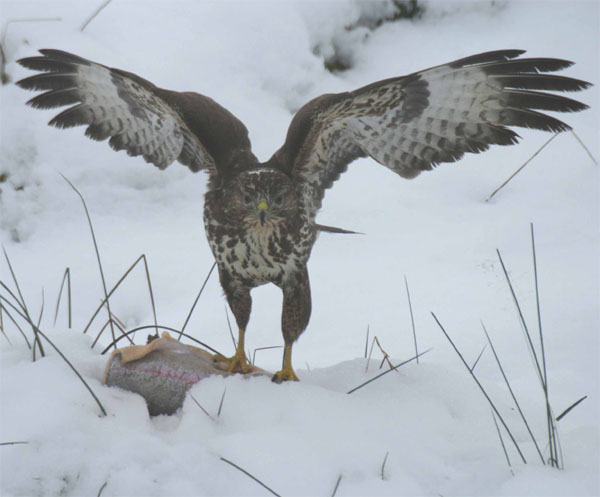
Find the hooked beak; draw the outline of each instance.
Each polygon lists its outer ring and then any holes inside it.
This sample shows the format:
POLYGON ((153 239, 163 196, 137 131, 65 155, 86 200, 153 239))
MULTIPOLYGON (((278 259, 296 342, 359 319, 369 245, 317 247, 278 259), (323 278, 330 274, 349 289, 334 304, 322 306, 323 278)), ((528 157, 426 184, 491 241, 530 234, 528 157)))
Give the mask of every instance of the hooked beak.
POLYGON ((258 212, 258 216, 262 227, 263 227, 267 216, 268 206, 268 204, 263 200, 262 199, 257 206, 258 212))

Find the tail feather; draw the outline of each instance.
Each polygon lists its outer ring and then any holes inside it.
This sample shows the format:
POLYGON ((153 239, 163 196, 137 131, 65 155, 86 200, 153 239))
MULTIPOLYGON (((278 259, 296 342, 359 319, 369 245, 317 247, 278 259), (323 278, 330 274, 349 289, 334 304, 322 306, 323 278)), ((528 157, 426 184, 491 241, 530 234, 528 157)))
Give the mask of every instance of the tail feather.
POLYGON ((316 227, 318 231, 323 232, 333 233, 340 234, 365 234, 363 233, 357 232, 335 227, 317 224, 316 227))

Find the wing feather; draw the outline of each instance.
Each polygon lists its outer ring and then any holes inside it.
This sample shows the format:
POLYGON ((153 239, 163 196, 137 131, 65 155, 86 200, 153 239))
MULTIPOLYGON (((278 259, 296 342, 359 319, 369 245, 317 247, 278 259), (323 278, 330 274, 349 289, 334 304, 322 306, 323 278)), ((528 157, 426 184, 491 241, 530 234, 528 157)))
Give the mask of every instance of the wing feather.
POLYGON ((140 156, 162 169, 177 160, 187 166, 193 171, 208 170, 212 179, 225 178, 232 168, 235 157, 244 154, 250 161, 257 159, 251 154, 247 128, 228 111, 206 96, 191 92, 180 93, 162 89, 135 74, 102 65, 60 50, 42 49, 39 56, 20 59, 19 63, 25 67, 42 73, 25 78, 17 83, 23 89, 45 91, 28 102, 33 108, 46 109, 71 106, 54 117, 49 124, 61 128, 87 125, 85 135, 97 141, 108 140, 113 150, 125 150, 129 155, 140 156))
POLYGON ((491 145, 509 145, 517 143, 519 135, 510 128, 514 126, 558 132, 570 129, 568 125, 539 111, 575 112, 586 109, 587 105, 570 98, 534 90, 563 91, 577 91, 590 87, 589 83, 568 77, 545 73, 564 69, 573 65, 570 61, 548 58, 516 58, 525 52, 521 50, 501 50, 475 55, 406 76, 376 82, 351 92, 321 96, 302 107, 292 121, 284 144, 269 161, 272 166, 285 170, 317 191, 316 208, 325 192, 355 158, 368 156, 406 178, 411 178, 444 162, 453 162, 463 157, 466 152, 477 153, 487 150, 491 145))

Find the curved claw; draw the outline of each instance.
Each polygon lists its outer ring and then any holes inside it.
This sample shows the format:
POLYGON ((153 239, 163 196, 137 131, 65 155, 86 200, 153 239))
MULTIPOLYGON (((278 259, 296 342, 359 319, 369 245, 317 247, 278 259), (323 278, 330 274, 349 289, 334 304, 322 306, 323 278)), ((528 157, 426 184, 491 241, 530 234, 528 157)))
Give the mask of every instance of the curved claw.
POLYGON ((285 381, 300 381, 291 367, 285 368, 273 375, 272 381, 279 384, 285 381))
POLYGON ((220 354, 216 354, 213 359, 216 362, 222 362, 227 364, 227 372, 232 373, 240 373, 244 374, 249 372, 249 365, 245 355, 236 353, 233 357, 228 358, 220 354))

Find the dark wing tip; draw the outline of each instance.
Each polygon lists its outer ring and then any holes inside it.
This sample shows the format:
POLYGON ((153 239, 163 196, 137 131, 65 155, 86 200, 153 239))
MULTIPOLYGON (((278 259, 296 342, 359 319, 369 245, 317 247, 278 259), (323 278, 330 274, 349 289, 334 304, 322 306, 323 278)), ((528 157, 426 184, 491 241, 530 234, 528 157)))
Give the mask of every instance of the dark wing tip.
POLYGON ((41 49, 42 56, 35 56, 18 59, 17 63, 28 69, 48 73, 72 73, 77 71, 77 65, 84 65, 89 66, 91 62, 75 55, 63 51, 52 49, 41 49))
POLYGON ((469 65, 480 64, 491 62, 498 62, 513 59, 525 53, 525 50, 515 49, 507 49, 503 50, 498 50, 486 52, 466 57, 452 62, 448 66, 455 68, 461 67, 469 65))
POLYGON ((528 90, 538 90, 561 91, 569 92, 572 91, 580 91, 588 88, 593 85, 588 82, 568 77, 550 74, 538 74, 516 73, 518 74, 500 75, 494 75, 490 77, 502 84, 503 88, 512 88, 528 90))
POLYGON ((40 49, 39 51, 44 57, 58 61, 68 62, 73 63, 87 65, 91 65, 92 62, 84 58, 68 52, 56 49, 40 49))

